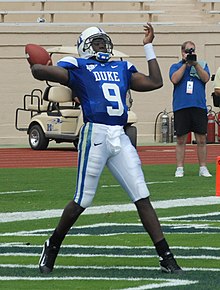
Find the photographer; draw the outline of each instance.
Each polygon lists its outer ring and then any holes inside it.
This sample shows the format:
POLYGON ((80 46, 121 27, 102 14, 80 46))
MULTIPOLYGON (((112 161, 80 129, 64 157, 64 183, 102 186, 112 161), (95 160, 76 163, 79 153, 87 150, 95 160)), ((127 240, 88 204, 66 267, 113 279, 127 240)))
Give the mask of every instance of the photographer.
POLYGON ((169 75, 170 79, 174 86, 173 97, 174 127, 177 135, 176 154, 177 170, 176 168, 175 177, 184 177, 184 161, 187 136, 189 132, 194 132, 197 145, 197 154, 200 167, 199 170, 199 176, 209 177, 213 176, 209 172, 206 166, 206 146, 207 120, 206 94, 205 87, 206 83, 209 81, 210 75, 209 69, 207 63, 204 61, 197 61, 197 56, 195 52, 195 44, 191 41, 187 41, 182 44, 181 48, 182 60, 174 64, 170 68, 169 75))

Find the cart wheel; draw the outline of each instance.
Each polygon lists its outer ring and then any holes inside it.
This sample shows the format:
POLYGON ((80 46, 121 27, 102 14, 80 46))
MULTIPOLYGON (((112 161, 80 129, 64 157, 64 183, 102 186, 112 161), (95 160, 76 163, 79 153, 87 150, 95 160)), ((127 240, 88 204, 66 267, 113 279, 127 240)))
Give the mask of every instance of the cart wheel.
POLYGON ((44 150, 48 147, 49 141, 49 139, 45 137, 45 135, 40 125, 34 125, 30 128, 29 133, 29 143, 31 148, 35 150, 44 150))
POLYGON ((136 148, 137 144, 137 128, 135 126, 127 125, 124 129, 126 134, 129 138, 133 146, 136 148))

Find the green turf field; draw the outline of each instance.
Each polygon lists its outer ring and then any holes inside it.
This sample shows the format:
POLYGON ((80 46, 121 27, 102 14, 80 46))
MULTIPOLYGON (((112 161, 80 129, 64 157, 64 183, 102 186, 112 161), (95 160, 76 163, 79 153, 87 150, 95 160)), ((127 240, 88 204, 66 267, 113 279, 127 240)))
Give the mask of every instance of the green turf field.
POLYGON ((143 167, 151 194, 151 198, 159 217, 165 234, 179 263, 185 271, 183 275, 162 274, 159 269, 157 256, 150 239, 141 226, 139 219, 134 207, 130 202, 127 196, 107 170, 102 175, 93 206, 85 211, 64 241, 63 246, 57 259, 56 266, 52 274, 48 275, 41 275, 38 270, 38 262, 42 246, 46 238, 50 235, 57 223, 63 208, 74 194, 76 168, 8 169, 0 169, 0 277, 1 289, 80 289, 84 290, 127 289, 143 290, 148 289, 161 289, 220 290, 220 197, 215 197, 215 164, 209 164, 209 168, 214 177, 210 178, 198 177, 198 165, 187 164, 185 170, 186 174, 184 178, 174 178, 175 165, 151 165, 143 167))

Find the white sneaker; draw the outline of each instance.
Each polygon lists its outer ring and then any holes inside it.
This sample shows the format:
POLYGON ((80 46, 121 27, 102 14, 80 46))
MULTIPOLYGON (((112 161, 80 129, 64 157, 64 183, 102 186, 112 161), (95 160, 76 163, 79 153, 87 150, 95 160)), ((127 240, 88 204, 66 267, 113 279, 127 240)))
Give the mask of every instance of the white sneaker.
POLYGON ((212 177, 212 176, 209 172, 206 166, 201 166, 199 172, 199 176, 208 177, 212 177))
POLYGON ((184 176, 184 172, 183 167, 177 167, 175 174, 175 177, 183 177, 184 176))

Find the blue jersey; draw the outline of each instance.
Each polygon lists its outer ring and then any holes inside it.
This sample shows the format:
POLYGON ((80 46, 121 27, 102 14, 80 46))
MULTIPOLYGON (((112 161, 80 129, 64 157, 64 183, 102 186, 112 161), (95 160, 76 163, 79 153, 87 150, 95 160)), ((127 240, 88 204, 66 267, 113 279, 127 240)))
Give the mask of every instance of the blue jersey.
POLYGON ((94 59, 88 59, 69 57, 65 57, 56 64, 68 70, 69 76, 69 80, 68 87, 71 88, 79 99, 82 107, 84 122, 99 123, 109 125, 125 125, 127 122, 128 109, 126 103, 126 95, 130 85, 131 74, 138 71, 136 69, 133 65, 126 61, 111 61, 104 63, 102 63, 94 59))
MULTIPOLYGON (((186 108, 192 107, 196 107, 204 109, 206 109, 206 92, 205 90, 206 84, 202 81, 200 79, 193 69, 192 67, 187 66, 183 76, 179 83, 175 85, 174 84, 173 95, 173 111, 175 111, 186 108), (187 86, 188 82, 192 82, 193 84, 193 88, 192 93, 188 93, 187 90, 187 86)), ((169 76, 171 80, 173 74, 182 66, 182 61, 179 62, 174 64, 170 67, 169 76)), ((210 75, 209 69, 207 64, 205 62, 204 64, 204 70, 210 75)))

